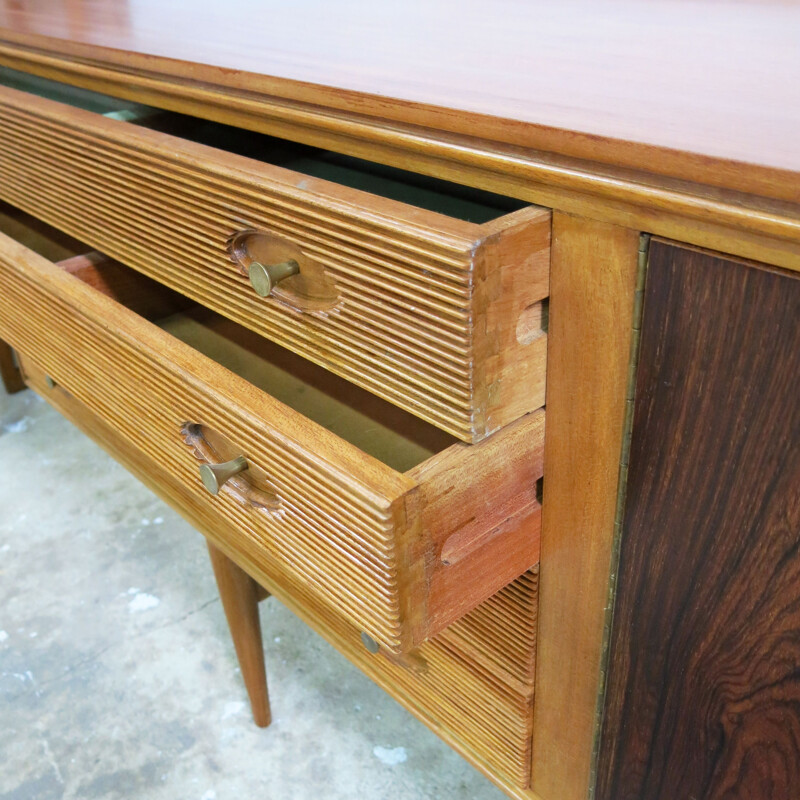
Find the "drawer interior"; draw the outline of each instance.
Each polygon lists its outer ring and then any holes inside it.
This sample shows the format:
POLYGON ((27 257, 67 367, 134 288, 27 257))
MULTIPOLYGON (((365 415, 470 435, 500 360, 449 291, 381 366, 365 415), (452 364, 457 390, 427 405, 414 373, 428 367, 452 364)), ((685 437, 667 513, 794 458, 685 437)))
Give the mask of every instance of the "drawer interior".
MULTIPOLYGON (((76 277, 110 295, 119 302, 140 313, 145 300, 150 312, 145 315, 164 330, 268 394, 399 472, 406 472, 458 441, 443 431, 204 307, 193 303, 117 262, 98 259, 74 271, 76 277)), ((88 248, 78 241, 6 204, 0 204, 0 230, 49 260, 69 264, 68 260, 85 253, 88 248)))
POLYGON ((325 150, 197 118, 140 105, 6 68, 0 68, 0 84, 80 108, 98 113, 276 166, 390 199, 472 223, 483 224, 525 207, 525 203, 499 195, 325 150))
POLYGON ((39 220, 5 203, 0 202, 0 231, 51 261, 56 262, 73 257, 88 250, 84 244, 39 220))
POLYGON ((399 472, 406 472, 456 442, 454 437, 378 398, 204 307, 196 306, 158 321, 160 327, 270 395, 399 472))

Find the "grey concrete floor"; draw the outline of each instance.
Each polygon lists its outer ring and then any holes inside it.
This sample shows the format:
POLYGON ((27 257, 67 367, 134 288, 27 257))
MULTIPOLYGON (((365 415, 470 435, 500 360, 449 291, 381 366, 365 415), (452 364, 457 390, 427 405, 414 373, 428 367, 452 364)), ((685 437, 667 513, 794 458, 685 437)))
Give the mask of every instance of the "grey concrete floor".
POLYGON ((30 390, 10 397, 0 388, 0 800, 41 800, 83 798, 222 800, 257 797, 266 800, 313 800, 466 798, 497 800, 505 796, 272 597, 261 606, 274 720, 267 730, 254 727, 202 537, 30 390))

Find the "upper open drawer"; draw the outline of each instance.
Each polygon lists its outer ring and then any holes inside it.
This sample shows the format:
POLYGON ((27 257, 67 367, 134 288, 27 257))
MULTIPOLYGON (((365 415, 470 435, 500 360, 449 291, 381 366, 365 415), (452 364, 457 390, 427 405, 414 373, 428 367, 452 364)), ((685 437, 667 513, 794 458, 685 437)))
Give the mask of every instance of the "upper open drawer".
POLYGON ((17 82, 29 91, 0 86, 0 197, 262 335, 294 351, 466 441, 476 441, 544 403, 546 348, 544 301, 548 293, 550 212, 487 194, 204 121, 145 110, 138 123, 122 121, 138 115, 127 104, 0 69, 0 82, 17 82), (62 103, 30 93, 60 93, 62 103))
POLYGON ((28 246, 62 259, 66 252, 39 247, 42 227, 0 209, 0 227, 17 237, 0 236, 0 336, 50 375, 55 392, 66 391, 125 442, 141 472, 152 476, 165 498, 229 551, 242 553, 272 576, 288 575, 391 653, 404 653, 434 635, 538 562, 541 515, 536 483, 541 476, 545 411, 532 412, 478 445, 455 442, 452 437, 205 308, 188 303, 126 267, 94 257, 68 260, 57 267, 28 246))

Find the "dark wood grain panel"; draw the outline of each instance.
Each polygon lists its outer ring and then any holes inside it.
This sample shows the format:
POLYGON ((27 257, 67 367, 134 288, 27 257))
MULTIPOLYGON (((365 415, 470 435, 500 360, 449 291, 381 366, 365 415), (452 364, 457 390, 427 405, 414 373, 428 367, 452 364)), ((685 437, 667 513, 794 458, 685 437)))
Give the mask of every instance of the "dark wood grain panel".
POLYGON ((601 800, 734 800, 797 800, 800 789, 800 280, 789 275, 656 241, 652 245, 647 283, 628 488, 597 796, 601 800))

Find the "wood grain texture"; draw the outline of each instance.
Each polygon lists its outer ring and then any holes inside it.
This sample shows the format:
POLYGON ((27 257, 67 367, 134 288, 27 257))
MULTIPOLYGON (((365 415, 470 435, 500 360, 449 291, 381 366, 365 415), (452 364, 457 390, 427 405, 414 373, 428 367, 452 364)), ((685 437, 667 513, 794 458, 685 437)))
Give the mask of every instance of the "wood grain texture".
POLYGON ((250 539, 233 549, 227 533, 232 524, 209 513, 209 508, 194 501, 175 476, 60 386, 49 388, 44 381, 44 372, 23 354, 20 361, 29 384, 209 538, 213 545, 232 558, 362 670, 511 796, 523 800, 539 800, 529 791, 537 619, 538 569, 531 570, 433 639, 423 644, 417 652, 426 665, 425 671, 412 671, 385 657, 371 655, 360 645, 358 629, 348 624, 338 612, 321 602, 311 586, 281 572, 250 539))
POLYGON ((800 281, 795 276, 654 240, 649 259, 628 485, 597 796, 600 800, 730 799, 794 800, 800 786, 800 344, 800 281))
MULTIPOLYGON (((451 133, 449 121, 460 113, 445 108, 412 124, 359 113, 359 99, 344 98, 345 111, 337 108, 338 91, 313 103, 300 101, 304 86, 293 84, 289 99, 252 92, 252 75, 240 76, 251 89, 247 91, 197 82, 193 64, 181 78, 159 76, 148 71, 149 60, 125 53, 126 69, 95 63, 91 47, 77 57, 52 56, 40 50, 0 43, 0 64, 100 92, 289 139, 522 199, 527 202, 637 230, 642 230, 800 271, 800 210, 797 205, 797 180, 782 181, 770 172, 760 175, 750 167, 700 158, 676 165, 668 152, 647 150, 637 156, 638 170, 625 165, 637 146, 620 142, 609 163, 597 163, 593 136, 581 157, 561 154, 561 144, 537 137, 527 147, 505 143, 503 132, 516 127, 530 134, 537 126, 504 121, 498 131, 470 122, 465 133, 451 133)), ((563 142, 580 142, 581 136, 571 131, 563 142)))
MULTIPOLYGON (((536 563, 541 508, 536 502, 526 515, 516 513, 525 496, 510 495, 515 475, 491 476, 492 460, 451 473, 453 481, 441 489, 455 504, 463 492, 485 491, 488 505, 495 496, 516 520, 504 536, 493 537, 456 567, 465 577, 464 583, 435 594, 436 574, 449 568, 437 556, 453 514, 441 513, 442 523, 423 519, 423 499, 438 496, 412 473, 400 473, 280 402, 187 345, 8 238, 0 234, 0 274, 4 289, 0 302, 0 335, 39 363, 59 383, 129 439, 133 445, 173 471, 184 492, 230 529, 233 547, 243 547, 246 539, 258 544, 264 558, 280 565, 392 653, 407 652, 536 563), (269 479, 270 489, 279 500, 278 509, 245 503, 225 492, 214 498, 201 487, 194 453, 183 440, 186 422, 215 431, 269 479), (516 543, 494 574, 485 570, 486 549, 505 551, 506 540, 516 543), (472 599, 469 606, 452 598, 454 591, 472 599), (520 525, 533 544, 520 546, 520 525), (465 578, 474 574, 475 587, 465 578)), ((544 412, 539 410, 474 447, 475 457, 503 446, 526 455, 540 478, 544 412)), ((473 449, 458 443, 449 457, 450 462, 473 449)))
POLYGON ((556 213, 553 221, 546 443, 537 670, 537 698, 534 710, 532 787, 542 798, 564 800, 585 800, 589 789, 614 526, 628 373, 639 238, 637 232, 556 213))
POLYGON ((0 6, 1 37, 12 47, 109 68, 129 82, 201 83, 228 93, 300 101, 310 106, 472 135, 477 131, 511 144, 686 178, 751 186, 756 182, 796 194, 796 176, 800 163, 796 145, 800 124, 796 76, 800 70, 796 45, 800 16, 791 4, 763 3, 756 5, 703 2, 688 15, 682 3, 666 0, 643 5, 625 1, 602 9, 584 0, 560 4, 500 2, 488 16, 485 5, 463 6, 450 0, 367 6, 360 2, 338 3, 335 13, 308 2, 288 4, 235 0, 223 9, 212 3, 146 5, 94 0, 41 4, 8 0, 0 6), (475 68, 475 51, 481 52, 481 69, 475 68))
POLYGON ((169 286, 465 440, 480 440, 492 429, 543 405, 547 337, 506 349, 500 360, 496 349, 507 342, 517 323, 515 314, 546 296, 549 259, 549 212, 534 207, 516 213, 508 224, 472 224, 88 112, 7 88, 0 88, 0 197, 169 286), (261 299, 228 256, 228 237, 243 230, 267 230, 299 246, 323 267, 340 291, 340 303, 330 312, 300 313, 273 298, 261 299), (486 332, 481 342, 473 342, 473 330, 486 332))
POLYGON ((267 727, 271 721, 271 715, 258 604, 260 595, 258 583, 243 570, 209 542, 208 550, 221 600, 233 641, 242 676, 249 696, 254 721, 258 727, 267 727))
POLYGON ((455 445, 407 472, 420 486, 420 523, 434 541, 433 552, 440 566, 430 572, 428 610, 432 629, 440 631, 494 593, 498 584, 504 585, 519 576, 521 563, 527 569, 539 563, 541 520, 541 506, 537 497, 537 482, 543 474, 544 447, 531 448, 531 442, 545 440, 545 417, 539 412, 505 428, 502 432, 476 445, 455 445))
POLYGON ((25 384, 14 357, 11 347, 4 342, 0 341, 0 378, 7 393, 12 394, 20 391, 25 388, 25 384))

